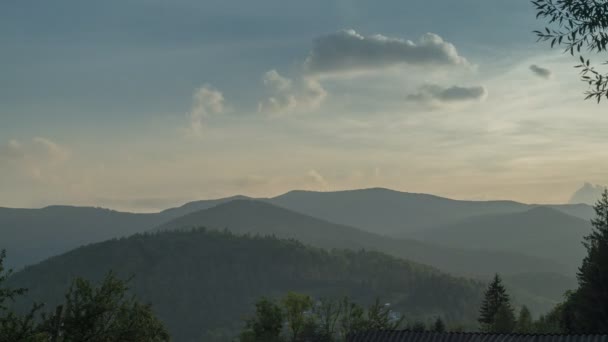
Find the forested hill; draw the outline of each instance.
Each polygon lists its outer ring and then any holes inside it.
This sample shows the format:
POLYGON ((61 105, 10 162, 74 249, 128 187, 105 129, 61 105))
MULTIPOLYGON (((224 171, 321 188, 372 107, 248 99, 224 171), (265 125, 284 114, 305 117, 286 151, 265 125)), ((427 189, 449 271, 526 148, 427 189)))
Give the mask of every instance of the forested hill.
POLYGON ((590 235, 592 228, 590 222, 563 213, 547 207, 537 207, 525 212, 508 214, 480 216, 445 225, 419 231, 414 237, 420 240, 457 248, 481 248, 506 251, 534 256, 555 261, 568 267, 569 274, 574 275, 578 269, 586 252, 582 242, 585 236, 590 235))
POLYGON ((474 322, 483 287, 477 282, 444 274, 432 268, 401 260, 376 252, 334 250, 330 251, 308 247, 296 241, 264 237, 239 237, 226 232, 194 230, 187 232, 169 232, 141 235, 89 245, 26 268, 13 276, 8 284, 29 288, 28 299, 44 302, 51 306, 61 299, 73 277, 81 276, 98 282, 108 270, 113 270, 123 277, 133 275, 132 289, 140 298, 153 304, 154 309, 169 328, 176 341, 213 341, 214 336, 230 336, 240 328, 243 319, 251 310, 256 299, 261 296, 279 296, 289 291, 303 292, 317 297, 348 295, 359 301, 368 302, 379 296, 410 317, 443 316, 447 321, 474 322))
POLYGON ((477 250, 468 250, 464 248, 454 248, 408 239, 395 239, 375 234, 344 225, 336 224, 259 201, 247 200, 235 200, 218 206, 186 215, 164 224, 156 229, 163 230, 199 227, 203 226, 208 228, 221 230, 225 229, 238 234, 247 234, 274 235, 280 238, 292 238, 313 246, 325 248, 363 249, 380 251, 401 258, 436 267, 443 271, 461 275, 487 276, 498 272, 502 274, 514 274, 522 272, 565 272, 563 265, 544 259, 515 253, 477 250))

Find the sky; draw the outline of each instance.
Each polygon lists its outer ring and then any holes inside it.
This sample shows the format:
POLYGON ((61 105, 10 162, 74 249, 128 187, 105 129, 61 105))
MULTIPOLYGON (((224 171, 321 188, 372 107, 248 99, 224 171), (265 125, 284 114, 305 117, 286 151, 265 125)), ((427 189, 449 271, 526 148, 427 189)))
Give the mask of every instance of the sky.
POLYGON ((98 2, 75 0, 43 1, 4 1, 0 6, 0 207, 40 207, 52 204, 95 206, 134 211, 155 211, 189 201, 240 194, 261 197, 274 196, 295 189, 323 191, 376 187, 474 200, 509 199, 530 203, 566 203, 583 183, 608 184, 608 142, 603 128, 608 124, 607 105, 583 100, 586 87, 574 69, 577 59, 537 42, 532 31, 542 26, 528 0, 311 0, 307 1, 273 0, 242 1, 228 0, 109 0, 98 2))

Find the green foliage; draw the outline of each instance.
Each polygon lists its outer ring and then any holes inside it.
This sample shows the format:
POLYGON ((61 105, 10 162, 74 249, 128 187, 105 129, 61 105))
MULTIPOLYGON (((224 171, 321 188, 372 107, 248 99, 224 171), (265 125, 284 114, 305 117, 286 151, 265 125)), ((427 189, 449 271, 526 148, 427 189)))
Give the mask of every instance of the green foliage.
POLYGON ((489 331, 496 333, 509 333, 513 332, 516 326, 516 322, 514 313, 512 307, 507 303, 503 303, 499 308, 495 315, 494 321, 490 327, 489 331))
MULTIPOLYGON (((599 53, 607 51, 608 43, 608 2, 593 0, 535 0, 531 2, 535 5, 538 17, 548 20, 549 27, 535 32, 540 41, 550 41, 551 47, 562 45, 565 47, 565 51, 571 54, 580 53, 582 49, 586 49, 590 52, 599 53)), ((590 60, 580 56, 581 64, 575 67, 581 68, 581 78, 590 85, 591 89, 587 93, 587 99, 594 98, 599 102, 604 97, 608 98, 608 74, 601 73, 592 66, 590 60)))
POLYGON ((508 332, 513 330, 515 320, 513 310, 510 304, 510 298, 503 285, 500 277, 497 273, 493 280, 489 285, 485 293, 484 299, 482 303, 478 320, 483 331, 490 332, 508 332))
POLYGON ((99 287, 94 286, 88 281, 78 277, 73 283, 65 297, 65 304, 60 308, 66 308, 63 315, 62 310, 58 310, 56 315, 49 317, 42 328, 52 335, 56 334, 62 337, 58 341, 66 342, 89 341, 94 342, 117 341, 149 342, 158 341, 169 341, 169 336, 163 325, 154 315, 149 305, 142 305, 133 297, 127 295, 128 286, 110 272, 99 287))
POLYGON ((296 342, 300 336, 300 334, 307 322, 306 313, 312 309, 313 304, 312 300, 309 296, 302 294, 290 292, 283 298, 282 302, 284 309, 285 317, 290 333, 290 341, 296 342))
POLYGON ((35 317, 42 305, 35 304, 26 315, 19 315, 11 310, 9 304, 13 302, 16 298, 25 294, 27 289, 21 288, 11 288, 5 286, 7 280, 11 275, 13 271, 4 269, 4 261, 6 254, 5 250, 0 250, 0 342, 32 342, 43 341, 46 335, 39 332, 37 328, 37 324, 35 317))
POLYGON ((538 320, 534 322, 533 327, 535 333, 548 334, 560 334, 566 332, 562 328, 562 320, 564 304, 558 304, 555 308, 545 315, 540 316, 538 320))
MULTIPOLYGON (((388 256, 377 252, 338 250, 329 251, 306 246, 296 241, 254 236, 245 237, 217 231, 196 230, 140 235, 86 246, 15 273, 10 280, 13 286, 30 288, 28 298, 47 303, 52 307, 63 303, 63 295, 70 284, 68 280, 77 275, 96 283, 101 282, 109 270, 114 270, 119 277, 134 276, 129 284, 132 293, 145 302, 152 304, 155 312, 176 341, 190 341, 210 340, 209 336, 237 337, 244 324, 243 318, 252 313, 254 301, 263 296, 274 298, 281 297, 290 291, 309 294, 315 298, 340 298, 347 296, 366 306, 372 303, 376 297, 381 296, 391 303, 392 309, 412 318, 425 320, 439 315, 449 323, 470 323, 475 320, 478 306, 481 300, 482 285, 474 281, 449 276, 434 269, 388 256)), ((358 329, 368 314, 356 306, 343 305, 345 312, 332 324, 336 333, 358 329)))
POLYGON ((314 303, 310 296, 298 293, 290 292, 280 300, 280 306, 270 299, 262 298, 257 302, 255 315, 247 320, 246 326, 240 335, 240 342, 278 342, 282 341, 297 342, 303 341, 310 342, 334 342, 345 341, 348 335, 359 332, 370 331, 392 330, 400 328, 403 321, 403 317, 395 317, 395 313, 390 310, 389 305, 381 304, 378 299, 366 309, 346 297, 340 300, 332 299, 322 299, 314 303))
POLYGON ((522 306, 519 313, 515 327, 515 332, 520 333, 530 333, 534 332, 533 321, 532 316, 530 310, 526 306, 522 306))
POLYGON ((266 298, 261 298, 256 304, 255 316, 254 316, 246 321, 246 326, 239 339, 244 342, 266 341, 271 342, 282 342, 281 333, 283 326, 284 315, 280 306, 273 301, 266 298))
POLYGON ((126 297, 127 285, 110 273, 99 288, 92 286, 88 281, 76 278, 65 297, 65 304, 58 306, 53 315, 39 314, 42 305, 36 304, 24 315, 19 315, 9 309, 7 301, 13 301, 16 297, 25 293, 26 289, 12 289, 4 285, 11 273, 4 270, 3 263, 5 252, 1 250, 0 255, 0 342, 41 342, 45 341, 60 342, 78 342, 82 341, 99 342, 114 342, 125 341, 140 342, 169 341, 169 336, 162 324, 153 314, 149 306, 139 304, 134 297, 126 297))

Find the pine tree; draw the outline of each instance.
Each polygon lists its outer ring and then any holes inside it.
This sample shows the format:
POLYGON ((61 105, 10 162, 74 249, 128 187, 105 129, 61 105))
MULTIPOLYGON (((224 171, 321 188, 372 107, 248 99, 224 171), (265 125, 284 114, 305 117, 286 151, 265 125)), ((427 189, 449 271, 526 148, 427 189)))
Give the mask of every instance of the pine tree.
POLYGON ((491 325, 490 332, 499 333, 512 333, 516 326, 516 322, 514 313, 512 308, 507 301, 501 305, 495 315, 493 324, 491 325))
POLYGON ((502 283, 500 276, 496 274, 493 280, 489 285, 485 292, 484 297, 480 311, 480 315, 478 319, 482 330, 489 332, 494 328, 497 314, 503 306, 504 310, 512 312, 512 309, 510 305, 510 299, 502 283))
POLYGON ((567 317, 562 318, 562 323, 570 332, 585 333, 608 333, 608 288, 605 284, 608 284, 608 190, 604 190, 601 198, 594 207, 596 216, 591 222, 594 228, 591 234, 585 238, 584 244, 588 252, 577 275, 579 286, 578 290, 570 295, 566 308, 567 317))
POLYGON ((436 332, 441 333, 446 332, 446 328, 445 324, 441 318, 439 316, 434 323, 432 329, 433 332, 436 332))
POLYGON ((520 310, 516 325, 515 331, 518 333, 532 333, 534 329, 533 326, 533 322, 532 318, 531 313, 527 307, 526 306, 522 306, 521 310, 520 310))

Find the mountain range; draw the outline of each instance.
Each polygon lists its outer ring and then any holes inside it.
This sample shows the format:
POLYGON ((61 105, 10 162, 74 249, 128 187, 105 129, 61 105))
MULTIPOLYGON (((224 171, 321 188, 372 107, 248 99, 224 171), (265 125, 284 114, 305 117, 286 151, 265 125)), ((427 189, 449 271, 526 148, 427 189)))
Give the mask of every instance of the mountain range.
MULTIPOLYGON (((593 208, 585 204, 565 205, 531 205, 508 201, 459 201, 430 195, 405 193, 382 188, 334 192, 293 191, 277 197, 256 199, 242 196, 192 202, 156 213, 126 213, 100 208, 53 206, 40 209, 20 209, 0 208, 0 248, 7 248, 9 267, 22 268, 82 246, 111 239, 128 237, 136 233, 191 229, 199 227, 251 236, 273 236, 277 238, 296 240, 315 248, 377 252, 413 262, 428 265, 455 276, 464 276, 484 281, 496 272, 500 273, 518 300, 529 305, 537 312, 543 312, 562 299, 563 292, 575 286, 574 274, 585 252, 580 241, 592 230, 587 220, 593 216, 593 208)), ((177 253, 174 258, 184 258, 177 253)))

